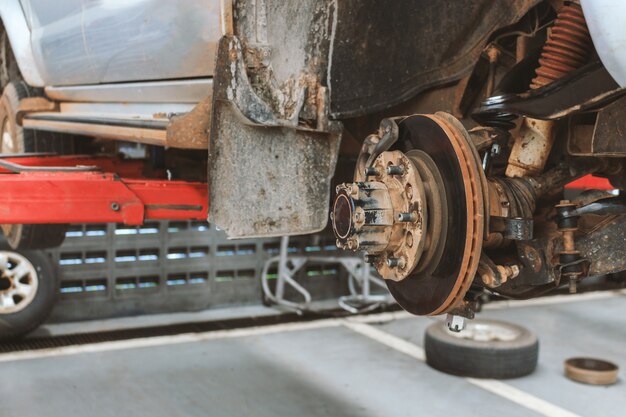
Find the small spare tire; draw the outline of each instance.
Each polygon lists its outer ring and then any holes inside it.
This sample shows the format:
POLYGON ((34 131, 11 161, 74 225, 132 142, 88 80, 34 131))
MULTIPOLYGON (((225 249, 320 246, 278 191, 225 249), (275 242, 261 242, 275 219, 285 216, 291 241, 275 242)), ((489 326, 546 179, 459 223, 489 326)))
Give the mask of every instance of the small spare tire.
POLYGON ((500 321, 476 319, 468 322, 465 330, 457 333, 449 331, 445 323, 439 321, 426 328, 424 344, 427 362, 431 367, 443 372, 455 375, 468 377, 483 378, 505 379, 519 377, 532 373, 537 366, 539 346, 537 337, 527 329, 517 325, 500 321))

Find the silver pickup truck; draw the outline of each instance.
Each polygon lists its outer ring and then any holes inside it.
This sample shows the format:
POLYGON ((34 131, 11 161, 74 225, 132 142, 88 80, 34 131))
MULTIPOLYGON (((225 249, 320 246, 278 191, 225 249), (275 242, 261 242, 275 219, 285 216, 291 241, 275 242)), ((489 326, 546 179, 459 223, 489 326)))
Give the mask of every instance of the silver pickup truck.
MULTIPOLYGON (((364 253, 402 307, 415 314, 471 314, 482 291, 515 298, 533 297, 565 284, 574 292, 580 279, 626 270, 626 202, 618 191, 625 187, 624 164, 626 156, 626 36, 621 23, 626 15, 626 3, 620 0, 458 0, 454 1, 288 0, 3 0, 0 4, 0 81, 4 90, 0 112, 3 153, 46 152, 61 153, 115 151, 119 141, 143 143, 149 157, 176 156, 186 163, 164 167, 180 177, 204 178, 209 188, 209 220, 235 238, 313 233, 326 227, 329 217, 339 247, 364 253), (593 192, 563 194, 567 185, 590 174, 605 181, 593 192)), ((13 247, 54 242, 55 225, 6 225, 3 229, 13 247)))

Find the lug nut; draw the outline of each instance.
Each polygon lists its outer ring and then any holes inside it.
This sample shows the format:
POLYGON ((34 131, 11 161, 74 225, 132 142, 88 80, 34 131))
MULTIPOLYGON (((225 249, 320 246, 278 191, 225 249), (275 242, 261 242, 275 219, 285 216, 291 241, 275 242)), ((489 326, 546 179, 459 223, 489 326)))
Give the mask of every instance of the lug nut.
POLYGON ((373 167, 369 167, 367 168, 366 168, 364 173, 365 175, 365 177, 374 176, 376 177, 380 175, 380 174, 379 170, 373 167))
POLYGON ((386 168, 387 175, 403 175, 404 173, 404 167, 400 165, 391 165, 386 168))
POLYGON ((397 217, 398 222, 415 222, 417 219, 417 215, 414 211, 410 213, 399 213, 397 217))
POLYGON ((446 320, 446 324, 449 330, 453 332, 460 332, 466 328, 466 321, 464 317, 452 314, 447 314, 446 320))
POLYGON ((405 259, 402 257, 398 258, 388 258, 387 261, 387 265, 391 268, 396 268, 396 267, 400 268, 404 268, 405 266, 405 259))

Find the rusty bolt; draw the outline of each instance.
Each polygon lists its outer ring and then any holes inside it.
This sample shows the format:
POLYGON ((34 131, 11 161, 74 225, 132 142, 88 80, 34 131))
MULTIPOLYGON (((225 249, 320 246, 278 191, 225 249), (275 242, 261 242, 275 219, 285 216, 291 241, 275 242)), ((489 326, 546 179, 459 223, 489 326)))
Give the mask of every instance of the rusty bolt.
POLYGON ((483 283, 489 287, 491 287, 495 286, 496 281, 495 276, 494 274, 490 272, 491 273, 485 273, 481 275, 481 280, 482 278, 483 283))
POLYGON ((404 167, 401 165, 391 165, 386 168, 387 175, 403 175, 404 173, 404 167))
POLYGON ((499 273, 502 278, 502 280, 501 284, 505 283, 508 279, 517 277, 518 276, 520 271, 518 266, 516 265, 507 266, 501 265, 497 265, 496 267, 499 273))

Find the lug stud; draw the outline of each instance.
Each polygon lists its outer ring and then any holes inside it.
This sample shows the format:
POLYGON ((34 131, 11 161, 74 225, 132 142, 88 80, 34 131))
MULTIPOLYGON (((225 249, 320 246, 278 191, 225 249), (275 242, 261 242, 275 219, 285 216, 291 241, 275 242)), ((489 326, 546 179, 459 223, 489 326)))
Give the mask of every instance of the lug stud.
POLYGON ((391 268, 401 268, 401 269, 405 267, 406 263, 405 259, 402 257, 398 258, 388 258, 387 261, 387 265, 391 268))
POLYGON ((387 175, 403 175, 404 173, 404 167, 400 165, 391 165, 386 168, 387 175))
POLYGON ((414 211, 409 213, 399 213, 397 217, 398 222, 402 222, 406 223, 411 222, 415 222, 417 219, 417 215, 414 211))
POLYGON ((366 254, 365 256, 364 254, 364 260, 365 262, 370 264, 375 262, 376 261, 378 257, 374 255, 370 255, 366 254))
POLYGON ((366 178, 372 176, 376 177, 380 175, 380 174, 379 170, 373 167, 370 167, 366 168, 364 173, 366 178))

